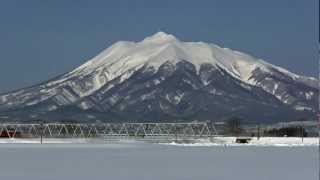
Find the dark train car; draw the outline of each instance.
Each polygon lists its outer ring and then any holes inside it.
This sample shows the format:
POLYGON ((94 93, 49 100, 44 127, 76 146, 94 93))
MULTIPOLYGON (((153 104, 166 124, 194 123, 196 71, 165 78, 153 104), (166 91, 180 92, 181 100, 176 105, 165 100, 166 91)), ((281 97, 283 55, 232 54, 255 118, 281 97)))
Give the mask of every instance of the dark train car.
POLYGON ((3 130, 0 134, 0 138, 9 138, 16 137, 14 138, 21 137, 21 132, 16 131, 16 132, 13 130, 3 130))

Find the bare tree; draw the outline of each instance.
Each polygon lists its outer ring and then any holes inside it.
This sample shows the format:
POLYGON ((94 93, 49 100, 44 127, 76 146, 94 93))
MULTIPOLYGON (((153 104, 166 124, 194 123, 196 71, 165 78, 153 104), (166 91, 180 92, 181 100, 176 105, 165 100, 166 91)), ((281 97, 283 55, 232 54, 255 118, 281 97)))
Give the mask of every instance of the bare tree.
POLYGON ((237 117, 233 117, 229 119, 228 119, 226 124, 227 132, 227 133, 231 133, 230 134, 238 136, 242 131, 241 126, 241 119, 237 117))

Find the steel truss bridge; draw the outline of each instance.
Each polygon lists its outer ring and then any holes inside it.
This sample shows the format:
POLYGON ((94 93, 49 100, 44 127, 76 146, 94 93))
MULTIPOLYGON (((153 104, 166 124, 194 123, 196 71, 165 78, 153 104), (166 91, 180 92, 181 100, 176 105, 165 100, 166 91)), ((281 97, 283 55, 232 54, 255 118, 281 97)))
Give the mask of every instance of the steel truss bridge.
POLYGON ((45 124, 0 124, 0 136, 10 138, 33 138, 37 137, 54 138, 85 138, 102 137, 106 138, 111 137, 135 137, 139 138, 152 137, 187 137, 194 138, 211 137, 217 135, 217 132, 214 125, 211 123, 96 123, 92 124, 80 123, 72 123, 68 124, 60 123, 47 123, 45 124))

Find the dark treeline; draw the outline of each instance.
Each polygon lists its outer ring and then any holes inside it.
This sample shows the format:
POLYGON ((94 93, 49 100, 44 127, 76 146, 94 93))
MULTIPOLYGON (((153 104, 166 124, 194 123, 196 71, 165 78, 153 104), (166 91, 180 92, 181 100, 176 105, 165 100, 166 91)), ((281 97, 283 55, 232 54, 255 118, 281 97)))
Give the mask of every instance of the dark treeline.
POLYGON ((303 137, 307 137, 308 135, 308 134, 305 129, 305 128, 297 126, 295 127, 286 127, 277 129, 275 128, 269 130, 265 130, 263 133, 268 136, 279 136, 296 137, 301 137, 303 134, 303 137))

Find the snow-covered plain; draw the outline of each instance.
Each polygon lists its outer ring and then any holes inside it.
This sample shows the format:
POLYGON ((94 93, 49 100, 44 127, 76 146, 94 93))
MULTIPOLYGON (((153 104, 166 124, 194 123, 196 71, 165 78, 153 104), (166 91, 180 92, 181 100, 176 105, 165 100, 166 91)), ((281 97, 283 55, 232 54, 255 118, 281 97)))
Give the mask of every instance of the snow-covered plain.
MULTIPOLYGON (((248 146, 285 146, 289 147, 294 146, 319 146, 319 138, 315 137, 302 138, 296 137, 262 137, 258 140, 256 137, 252 137, 248 144, 239 144, 235 142, 237 137, 218 137, 199 139, 190 140, 178 139, 178 142, 175 142, 171 139, 165 139, 160 137, 158 142, 166 142, 164 143, 159 143, 165 145, 188 146, 248 146)), ((112 142, 139 142, 144 141, 142 138, 137 141, 133 138, 122 138, 116 137, 114 138, 107 139, 99 138, 43 138, 43 143, 48 144, 102 144, 112 142)), ((40 138, 28 138, 22 139, 24 138, 11 139, 5 138, 1 139, 0 137, 0 144, 8 144, 12 143, 14 144, 18 143, 27 144, 40 144, 40 138)), ((151 142, 156 142, 157 140, 156 138, 151 142)), ((149 142, 153 139, 148 139, 146 141, 149 142)))
POLYGON ((185 146, 284 146, 288 147, 303 146, 319 146, 319 138, 308 138, 288 137, 261 137, 259 140, 255 137, 251 138, 251 140, 246 144, 241 144, 234 142, 236 141, 236 137, 216 137, 211 140, 206 139, 202 140, 197 141, 199 142, 189 143, 178 143, 174 142, 168 143, 163 143, 168 145, 185 146))
POLYGON ((172 146, 167 145, 136 142, 82 143, 63 143, 57 143, 41 144, 0 144, 0 179, 20 180, 21 179, 44 180, 55 180, 59 179, 76 180, 97 180, 105 179, 118 180, 116 179, 124 180, 128 179, 135 180, 204 180, 275 180, 279 179, 294 180, 317 180, 319 167, 318 164, 318 148, 314 146, 288 147, 256 146, 210 146, 196 147, 172 146))

